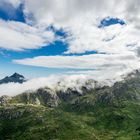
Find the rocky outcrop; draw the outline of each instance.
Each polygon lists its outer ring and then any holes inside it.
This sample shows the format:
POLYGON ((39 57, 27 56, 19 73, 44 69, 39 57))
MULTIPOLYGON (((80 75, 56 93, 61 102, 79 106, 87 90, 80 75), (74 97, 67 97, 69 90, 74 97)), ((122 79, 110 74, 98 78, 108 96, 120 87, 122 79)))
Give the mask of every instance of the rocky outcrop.
POLYGON ((44 103, 42 104, 48 105, 50 107, 54 107, 58 106, 58 105, 60 101, 60 100, 55 91, 54 91, 50 89, 46 88, 42 89, 44 88, 40 89, 36 92, 36 94, 37 96, 41 103, 42 102, 44 103))
POLYGON ((43 88, 39 89, 35 92, 30 92, 24 93, 20 95, 18 95, 14 97, 13 96, 13 101, 18 101, 20 103, 29 104, 38 105, 42 105, 51 107, 55 107, 58 106, 58 105, 60 101, 59 97, 57 96, 56 92, 55 92, 52 90, 48 88, 43 88))
POLYGON ((7 105, 12 98, 8 96, 1 96, 0 99, 0 106, 3 106, 7 105))
POLYGON ((3 120, 7 120, 5 119, 9 120, 16 119, 22 116, 24 112, 23 110, 17 110, 16 107, 10 106, 9 107, 5 107, 1 109, 0 110, 0 119, 3 120))

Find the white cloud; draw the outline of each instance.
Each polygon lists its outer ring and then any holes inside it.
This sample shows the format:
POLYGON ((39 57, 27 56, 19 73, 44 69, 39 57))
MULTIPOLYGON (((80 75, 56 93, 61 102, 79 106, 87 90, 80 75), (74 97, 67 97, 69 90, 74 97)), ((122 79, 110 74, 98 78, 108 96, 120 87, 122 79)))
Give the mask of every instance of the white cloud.
POLYGON ((111 86, 114 82, 119 81, 121 81, 126 74, 127 73, 131 72, 132 69, 131 68, 127 69, 122 69, 122 67, 108 67, 106 70, 102 69, 95 71, 88 71, 82 72, 84 71, 74 72, 70 72, 66 74, 68 75, 53 75, 46 78, 46 77, 39 78, 28 80, 28 81, 21 84, 17 83, 13 83, 1 84, 0 87, 0 96, 6 95, 11 96, 15 96, 22 93, 26 92, 26 93, 35 91, 39 89, 39 88, 43 88, 46 87, 51 89, 53 93, 57 91, 67 91, 67 89, 72 89, 77 91, 80 93, 82 93, 82 86, 86 86, 87 89, 90 89, 96 87, 101 87, 105 85, 111 86), (124 76, 120 78, 120 74, 124 76), (96 79, 96 83, 95 81, 96 79))
POLYGON ((94 69, 99 68, 105 66, 113 66, 126 65, 127 67, 128 62, 131 62, 131 60, 133 65, 133 61, 137 61, 139 60, 135 55, 131 53, 132 54, 122 54, 124 55, 116 54, 117 55, 112 54, 108 55, 104 54, 95 54, 91 55, 75 56, 41 56, 32 58, 28 58, 19 60, 13 60, 13 62, 20 64, 27 65, 38 66, 52 68, 64 68, 81 69, 94 69), (111 60, 113 61, 110 61, 111 60))
POLYGON ((53 68, 63 68, 78 69, 80 70, 71 72, 71 74, 79 74, 92 75, 95 80, 104 80, 108 79, 110 80, 115 78, 116 80, 121 78, 122 75, 140 68, 140 61, 139 56, 138 58, 134 52, 133 53, 115 54, 96 54, 92 55, 74 56, 43 56, 32 58, 25 59, 19 60, 15 60, 12 62, 24 65, 38 66, 42 67, 53 68), (85 69, 84 71, 82 70, 82 71, 79 69, 85 69))
POLYGON ((17 8, 21 3, 22 0, 1 0, 4 1, 11 3, 13 6, 13 7, 17 8))
POLYGON ((114 16, 119 16, 119 14, 123 11, 125 2, 122 0, 119 1, 119 2, 115 0, 107 0, 109 1, 101 0, 70 0, 72 1, 64 0, 39 0, 41 1, 33 0, 25 0, 25 11, 30 14, 31 13, 33 14, 35 18, 38 23, 57 23, 63 25, 71 22, 72 25, 73 20, 78 18, 79 20, 81 17, 85 17, 88 14, 92 13, 93 20, 96 20, 96 18, 100 18, 111 15, 114 16))
POLYGON ((69 44, 69 50, 65 53, 78 53, 95 50, 107 52, 114 53, 127 50, 125 45, 135 43, 140 44, 138 25, 139 25, 139 14, 140 16, 139 0, 119 0, 121 1, 113 0, 107 0, 109 1, 101 0, 70 0, 72 1, 64 0, 43 0, 39 1, 35 0, 25 0, 25 11, 28 20, 28 15, 32 14, 35 19, 37 25, 48 25, 53 24, 59 28, 63 28, 71 33, 73 35, 68 38, 69 44), (122 26, 117 25, 109 27, 105 29, 100 29, 97 27, 102 19, 108 17, 108 16, 113 17, 117 17, 124 20, 128 26, 122 26), (116 36, 116 39, 110 42, 105 42, 104 39, 109 39, 114 36, 116 36))
MULTIPOLYGON (((134 19, 133 23, 139 22, 135 20, 139 18, 140 8, 139 10, 139 5, 140 1, 138 0, 119 0, 121 1, 113 0, 107 0, 109 1, 103 0, 70 0, 72 1, 64 0, 39 0, 41 1, 35 0, 24 0, 25 4, 25 10, 27 13, 25 14, 31 14, 31 12, 38 23, 45 23, 47 24, 52 23, 56 24, 55 23, 63 25, 71 22, 72 25, 74 19, 78 19, 77 21, 81 19, 79 18, 85 18, 86 15, 91 15, 90 20, 91 22, 91 17, 94 22, 108 16, 122 18, 128 22, 131 21, 132 23, 132 19, 134 19)), ((85 21, 88 22, 90 21, 85 21)))
MULTIPOLYGON (((16 0, 8 0, 15 5, 19 5, 20 2, 23 2, 25 7, 24 11, 26 19, 26 21, 30 23, 34 23, 32 28, 40 27, 41 33, 43 34, 42 28, 44 28, 52 24, 59 28, 64 28, 64 30, 69 31, 72 35, 65 41, 69 41, 69 47, 67 53, 78 53, 95 50, 100 51, 106 52, 115 53, 119 51, 127 51, 125 47, 127 44, 131 44, 135 43, 140 44, 139 37, 138 39, 139 34, 139 30, 136 30, 139 24, 139 17, 140 11, 139 4, 139 0, 120 0, 119 2, 116 0, 107 0, 109 1, 101 0, 70 0, 72 1, 64 0, 39 0, 41 1, 35 0, 22 0, 24 1, 16 0), (112 17, 116 17, 126 20, 127 26, 122 26, 117 25, 109 27, 105 29, 100 29, 97 27, 102 19, 109 16, 112 17), (117 38, 110 42, 106 42, 103 40, 111 38, 115 36, 117 38)), ((24 40, 28 42, 28 43, 23 46, 18 48, 38 48, 44 44, 44 37, 42 41, 42 37, 41 34, 37 34, 37 38, 32 38, 29 41, 28 37, 23 39, 24 38, 19 38, 19 40, 24 40), (38 40, 35 42, 33 41, 38 40)), ((14 44, 13 47, 8 39, 9 44, 6 46, 11 46, 11 48, 14 48, 14 44)), ((26 34, 23 36, 29 36, 26 34)), ((4 38, 4 44, 6 41, 4 38)), ((17 41, 16 48, 18 43, 17 41)))
POLYGON ((20 22, 10 21, 6 21, 0 20, 0 48, 8 49, 12 50, 21 51, 27 49, 37 49, 43 46, 48 44, 53 41, 54 41, 54 34, 52 32, 48 31, 42 31, 39 29, 20 22))
MULTIPOLYGON (((68 88, 75 89, 80 92, 81 92, 81 86, 84 86, 86 83, 89 78, 90 80, 90 77, 83 75, 73 75, 69 76, 65 75, 58 76, 54 75, 56 76, 52 76, 45 78, 41 78, 33 79, 21 84, 17 83, 12 83, 4 84, 0 85, 0 96, 4 95, 13 96, 20 94, 24 92, 32 91, 36 91, 37 89, 47 87, 51 89, 53 91, 57 91, 61 90, 62 91, 66 91, 68 88)), ((94 86, 94 80, 93 83, 90 83, 87 88, 93 88, 94 86)))
POLYGON ((130 48, 126 46, 129 44, 136 44, 135 48, 136 47, 140 46, 140 41, 139 37, 140 33, 139 30, 135 29, 132 25, 118 25, 120 24, 110 26, 105 28, 100 29, 96 27, 89 26, 83 23, 83 26, 78 30, 80 31, 75 30, 74 37, 70 42, 69 50, 65 53, 78 53, 82 52, 91 51, 95 50, 99 52, 112 53, 122 53, 130 51, 130 48), (109 40, 111 41, 106 41, 109 40))
POLYGON ((12 4, 10 5, 14 7, 12 8, 18 8, 19 6, 23 1, 21 0, 0 0, 0 5, 3 5, 3 7, 7 5, 5 4, 12 4))

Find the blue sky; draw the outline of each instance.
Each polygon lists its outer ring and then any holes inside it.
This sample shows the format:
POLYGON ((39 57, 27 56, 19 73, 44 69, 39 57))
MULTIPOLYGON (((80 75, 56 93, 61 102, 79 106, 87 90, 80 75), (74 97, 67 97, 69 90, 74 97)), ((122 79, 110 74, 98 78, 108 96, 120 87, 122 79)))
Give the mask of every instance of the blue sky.
MULTIPOLYGON (((78 41, 79 39, 86 37, 91 34, 90 31, 91 30, 84 32, 84 29, 89 28, 85 25, 93 25, 97 28, 95 31, 101 30, 105 32, 106 37, 101 40, 106 45, 105 40, 111 42, 115 37, 121 33, 116 33, 118 28, 121 32, 127 23, 125 20, 114 15, 114 16, 108 14, 100 19, 101 20, 95 23, 99 24, 94 24, 89 19, 90 24, 86 23, 83 23, 84 28, 76 32, 75 36, 64 26, 57 28, 57 22, 55 25, 51 24, 45 24, 45 30, 43 32, 49 31, 53 33, 56 39, 49 43, 42 45, 41 41, 37 42, 38 47, 29 47, 28 49, 18 50, 15 49, 16 47, 19 48, 17 43, 15 48, 11 49, 13 47, 8 47, 11 45, 10 42, 5 45, 5 42, 3 41, 5 46, 0 46, 0 76, 1 78, 12 73, 16 72, 20 73, 24 75, 28 78, 38 77, 42 77, 47 76, 51 74, 59 74, 66 73, 72 71, 79 71, 84 70, 83 66, 80 68, 71 68, 63 66, 64 67, 57 68, 51 64, 45 66, 44 67, 36 65, 31 63, 26 65, 22 63, 14 63, 13 60, 23 60, 29 58, 35 59, 41 56, 47 56, 56 57, 57 62, 57 56, 75 56, 71 59, 81 56, 86 56, 96 54, 103 55, 105 58, 104 54, 113 54, 114 52, 110 52, 110 50, 106 47, 108 50, 101 48, 96 48, 96 45, 98 46, 98 43, 95 45, 95 49, 90 47, 90 45, 94 47, 94 36, 95 38, 95 44, 97 38, 96 33, 92 32, 93 38, 89 43, 85 44, 83 40, 78 41), (69 42, 69 39, 71 39, 71 33, 72 35, 72 39, 78 40, 74 43, 69 42), (110 28, 105 28, 110 26, 115 25, 110 28), (84 37, 80 35, 86 33, 84 37), (82 50, 79 46, 83 46, 82 50), (65 53, 69 51, 71 53, 65 53), (76 45, 78 46, 76 50, 76 45), (88 44, 89 46, 85 46, 88 44)), ((39 17, 37 15, 41 14, 36 11, 29 12, 33 9, 32 7, 26 14, 25 12, 26 6, 22 3, 16 6, 11 3, 4 1, 3 4, 0 4, 0 18, 3 25, 7 27, 15 31, 20 31, 23 36, 28 40, 28 29, 22 32, 22 28, 26 28, 25 25, 30 28, 30 26, 35 33, 37 29, 37 36, 44 40, 44 35, 43 38, 40 34, 44 28, 44 23, 37 24, 39 19, 40 23, 40 18, 44 13, 39 17), (19 28, 15 26, 19 24, 19 28), (26 33, 27 35, 24 36, 24 33, 26 33), (40 30, 40 28, 43 24, 43 26, 40 30), (39 26, 35 26, 38 24, 39 26), (19 23, 24 23, 22 24, 19 23)), ((7 34, 7 38, 12 38, 11 34, 7 34)), ((116 51, 115 53, 118 54, 117 49, 112 49, 111 51, 116 51)), ((34 39, 31 43, 30 40, 26 44, 34 43, 34 39)), ((45 23, 50 20, 44 18, 45 23)), ((91 70, 91 67, 87 67, 86 70, 91 70)), ((90 37, 85 39, 85 43, 90 37)), ((27 48, 24 44, 22 48, 27 48)), ((72 64, 72 66, 76 67, 76 64, 72 64)), ((57 18, 59 22, 59 17, 57 18)), ((51 58, 48 57, 44 59, 51 58)), ((82 57, 82 62, 84 62, 82 57)), ((93 62, 91 60, 89 63, 93 62)), ((69 21, 67 18, 66 16, 67 21, 69 21)), ((21 45, 23 44, 19 44, 19 46, 21 45)), ((72 30, 73 32, 73 27, 72 30)), ((32 38, 32 33, 31 36, 32 38)), ((13 38, 14 40, 14 35, 13 38)))
MULTIPOLYGON (((62 54, 67 48, 67 44, 62 43, 64 42, 56 41, 58 42, 53 42, 53 43, 40 49, 32 50, 28 50, 21 52, 12 51, 8 50, 0 49, 0 63, 1 67, 0 72, 0 76, 3 77, 7 75, 9 75, 15 72, 21 73, 22 74, 30 78, 35 77, 47 76, 51 74, 59 73, 67 71, 66 69, 55 69, 38 67, 26 66, 24 66, 12 63, 12 59, 19 59, 29 57, 33 57, 41 55, 55 55, 62 54)), ((8 21, 16 21, 25 23, 26 22, 24 18, 23 9, 23 5, 21 5, 17 8, 14 8, 11 4, 5 3, 5 6, 0 6, 0 19, 8 21)), ((56 35, 57 34, 61 36, 65 36, 66 35, 62 32, 64 31, 56 31, 56 35)))
MULTIPOLYGON (((9 75, 15 72, 21 73, 22 74, 29 78, 36 77, 47 76, 51 74, 58 74, 67 72, 73 70, 71 69, 47 68, 30 66, 26 66, 17 64, 15 64, 11 61, 14 59, 22 59, 30 57, 43 56, 67 55, 63 53, 68 50, 68 44, 59 40, 61 41, 55 41, 50 44, 39 49, 34 49, 36 50, 31 49, 23 51, 13 51, 0 48, 0 63, 1 67, 0 72, 0 76, 3 77, 7 75, 9 75)), ((11 4, 5 3, 5 5, 4 7, 0 6, 0 19, 7 21, 14 21, 26 23, 26 21, 24 17, 23 9, 23 5, 21 5, 17 8, 14 8, 11 4)), ((119 20, 118 18, 111 18, 107 17, 109 18, 103 19, 100 23, 99 28, 103 28, 103 27, 112 25, 113 24, 121 24, 121 25, 125 24, 123 20, 119 20)), ((57 30, 52 26, 50 26, 49 29, 54 31, 56 35, 60 36, 63 38, 64 38, 68 35, 61 29, 62 30, 57 30)), ((70 56, 73 55, 77 55, 94 54, 98 52, 94 51, 86 51, 88 52, 77 54, 69 54, 70 56)))

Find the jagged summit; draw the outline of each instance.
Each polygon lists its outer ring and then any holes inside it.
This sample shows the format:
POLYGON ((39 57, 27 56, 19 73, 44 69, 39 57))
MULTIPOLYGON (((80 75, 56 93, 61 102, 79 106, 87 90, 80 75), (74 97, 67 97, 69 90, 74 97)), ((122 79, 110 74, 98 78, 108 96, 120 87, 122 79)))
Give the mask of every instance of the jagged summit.
POLYGON ((11 77, 16 78, 24 78, 24 76, 19 74, 15 72, 12 76, 11 74, 11 77))
POLYGON ((0 80, 0 84, 3 84, 12 82, 17 83, 22 83, 26 81, 24 76, 19 74, 15 72, 14 74, 10 76, 6 76, 6 77, 0 80))

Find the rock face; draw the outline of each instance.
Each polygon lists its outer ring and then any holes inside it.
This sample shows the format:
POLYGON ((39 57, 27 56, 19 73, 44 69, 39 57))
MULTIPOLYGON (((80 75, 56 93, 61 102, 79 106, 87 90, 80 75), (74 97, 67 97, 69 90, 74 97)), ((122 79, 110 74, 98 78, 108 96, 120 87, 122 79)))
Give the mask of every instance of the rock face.
MULTIPOLYGON (((78 91, 77 88, 68 88, 64 90, 61 90, 61 88, 57 89, 51 89, 47 87, 45 88, 41 88, 34 92, 27 92, 16 96, 11 98, 7 96, 2 96, 0 99, 0 105, 6 105, 10 100, 10 103, 21 104, 26 104, 41 105, 51 107, 56 107, 60 104, 64 102, 71 102, 76 105, 83 103, 89 105, 89 104, 92 106, 98 103, 100 103, 113 106, 114 105, 119 105, 119 103, 123 100, 140 100, 140 89, 139 91, 140 83, 140 72, 136 71, 135 73, 127 75, 129 76, 123 79, 123 81, 117 82, 112 86, 111 87, 107 86, 102 87, 98 86, 92 87, 92 81, 88 81, 87 85, 81 87, 78 91), (90 87, 92 88, 88 88, 88 87, 90 87)), ((10 77, 21 77, 17 73, 10 77)))
POLYGON ((16 119, 22 116, 24 112, 22 110, 18 111, 20 110, 17 111, 15 107, 5 107, 4 109, 0 109, 0 119, 2 120, 6 120, 4 119, 9 120, 11 120, 16 119))
POLYGON ((26 81, 24 77, 24 76, 21 75, 17 73, 12 74, 14 75, 8 76, 0 80, 0 84, 4 84, 12 82, 17 83, 22 83, 26 81))
POLYGON ((49 106, 50 107, 54 107, 58 106, 58 105, 60 101, 60 100, 57 95, 56 92, 53 91, 47 88, 45 89, 39 89, 36 94, 37 94, 38 99, 42 99, 40 101, 42 100, 44 104, 49 106))
MULTIPOLYGON (((82 106, 81 103, 85 105, 85 106, 88 105, 93 106, 98 103, 105 104, 105 105, 118 106, 122 100, 140 100, 140 89, 139 91, 140 83, 140 74, 139 72, 135 72, 131 78, 125 78, 122 82, 117 82, 112 86, 111 87, 107 86, 95 88, 95 87, 89 89, 88 86, 84 85, 86 86, 81 87, 80 91, 75 88, 68 88, 67 90, 63 90, 59 89, 60 90, 51 89, 47 87, 45 88, 41 88, 34 92, 27 92, 16 96, 11 99, 8 98, 10 97, 5 96, 1 97, 0 100, 0 104, 3 105, 7 104, 8 100, 9 100, 13 103, 27 104, 40 105, 47 106, 52 108, 56 107, 60 104, 64 102, 68 102, 73 104, 82 106)), ((88 84, 90 84, 89 81, 88 84)))
POLYGON ((11 100, 11 97, 7 96, 1 96, 0 99, 0 105, 3 106, 8 104, 9 100, 11 100))
POLYGON ((30 104, 37 105, 42 105, 51 107, 55 107, 58 106, 58 105, 60 101, 59 97, 57 96, 56 92, 55 92, 52 90, 48 88, 40 88, 42 89, 38 89, 36 92, 32 92, 24 93, 20 95, 13 97, 13 99, 11 100, 18 101, 18 103, 30 104))

